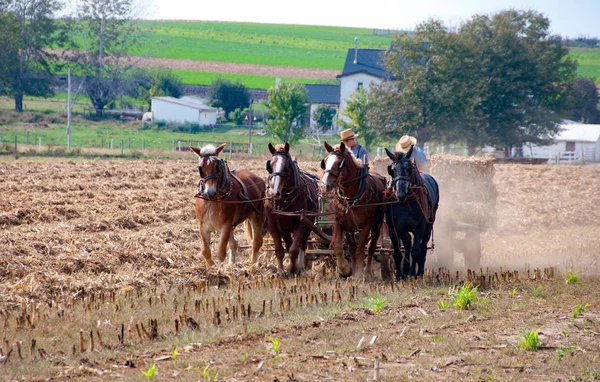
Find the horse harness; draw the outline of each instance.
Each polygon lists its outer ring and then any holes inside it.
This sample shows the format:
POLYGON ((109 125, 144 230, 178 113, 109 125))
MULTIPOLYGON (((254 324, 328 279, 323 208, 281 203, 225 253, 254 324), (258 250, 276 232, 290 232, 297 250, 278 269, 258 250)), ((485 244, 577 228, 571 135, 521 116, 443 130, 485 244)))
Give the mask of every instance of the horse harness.
MULTIPOLYGON (((248 189, 243 181, 235 175, 237 170, 230 171, 227 165, 226 161, 212 154, 204 154, 202 158, 210 158, 217 161, 215 174, 204 176, 202 167, 198 166, 200 178, 197 193, 195 197, 201 198, 205 200, 215 200, 203 197, 206 180, 216 179, 218 183, 217 190, 217 196, 216 201, 219 201, 231 195, 233 188, 233 183, 232 179, 236 181, 241 186, 241 190, 237 196, 241 201, 249 201, 251 200, 248 189), (230 177, 225 174, 229 173, 230 177)), ((256 213, 261 213, 260 212, 254 203, 249 203, 256 213)), ((234 224, 235 227, 238 224, 234 224)))
MULTIPOLYGON (((286 187, 280 198, 275 203, 276 211, 284 211, 293 205, 301 196, 305 195, 306 211, 316 211, 318 207, 318 203, 314 200, 319 195, 313 195, 309 182, 316 184, 319 180, 315 176, 299 169, 295 160, 293 160, 288 153, 280 152, 276 152, 272 156, 280 156, 290 162, 291 171, 284 171, 272 172, 272 168, 270 164, 270 160, 267 160, 266 166, 269 173, 269 183, 276 175, 286 179, 291 176, 293 185, 289 186, 286 182, 286 187), (300 192, 301 189, 305 189, 307 192, 300 192)), ((279 219, 279 215, 275 214, 276 223, 280 232, 285 233, 290 233, 282 229, 279 219)))
POLYGON ((433 223, 435 217, 429 218, 429 213, 433 208, 431 199, 428 188, 424 186, 424 182, 416 165, 412 162, 410 163, 412 170, 410 176, 403 175, 395 176, 393 178, 390 186, 390 190, 395 190, 397 181, 405 181, 409 182, 410 186, 408 195, 397 200, 398 203, 406 204, 416 202, 418 205, 427 223, 433 223))

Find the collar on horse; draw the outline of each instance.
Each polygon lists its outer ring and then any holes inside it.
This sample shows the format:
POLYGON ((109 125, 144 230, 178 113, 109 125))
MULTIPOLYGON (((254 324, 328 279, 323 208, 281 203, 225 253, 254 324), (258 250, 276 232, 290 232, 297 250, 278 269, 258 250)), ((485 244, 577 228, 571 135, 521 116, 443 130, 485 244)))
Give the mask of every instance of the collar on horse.
POLYGON ((390 190, 395 190, 397 181, 402 180, 410 182, 409 192, 405 197, 397 199, 397 202, 406 204, 410 203, 417 202, 422 213, 427 222, 431 223, 428 215, 431 208, 431 204, 429 190, 425 187, 423 179, 415 163, 411 162, 412 171, 410 176, 398 176, 394 177, 390 186, 390 190))
MULTIPOLYGON (((366 195, 365 193, 367 186, 367 179, 369 175, 369 170, 367 166, 357 167, 358 173, 356 177, 349 179, 340 179, 341 170, 335 171, 330 169, 325 171, 336 177, 337 189, 336 197, 347 209, 358 203, 361 198, 366 195), (357 181, 359 182, 358 191, 352 196, 343 196, 342 191, 343 185, 352 183, 357 181)), ((333 151, 329 154, 332 155, 339 156, 343 158, 339 165, 343 168, 343 163, 349 159, 344 156, 346 155, 333 151)))
POLYGON ((314 201, 309 188, 309 180, 317 181, 317 178, 299 169, 296 161, 292 159, 289 153, 277 152, 272 155, 275 156, 280 156, 290 162, 290 170, 286 172, 274 172, 269 175, 269 180, 276 176, 287 178, 291 176, 291 182, 286 182, 285 187, 282 191, 282 195, 275 203, 278 210, 283 211, 294 203, 302 194, 299 189, 305 188, 307 191, 305 194, 308 210, 317 206, 316 202, 314 201))

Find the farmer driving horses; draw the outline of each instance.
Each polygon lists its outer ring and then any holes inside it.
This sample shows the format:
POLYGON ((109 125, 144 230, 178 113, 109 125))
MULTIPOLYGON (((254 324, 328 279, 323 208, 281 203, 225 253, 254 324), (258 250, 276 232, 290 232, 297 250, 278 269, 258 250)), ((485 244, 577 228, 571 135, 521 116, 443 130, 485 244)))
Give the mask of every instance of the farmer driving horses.
POLYGON ((411 146, 414 146, 413 154, 412 156, 415 163, 419 172, 429 172, 429 166, 425 152, 421 148, 417 146, 417 140, 414 136, 405 135, 400 138, 395 147, 395 153, 402 153, 406 154, 409 150, 411 146))
POLYGON ((360 136, 354 133, 352 129, 347 129, 340 132, 341 141, 350 148, 354 156, 359 159, 365 164, 368 164, 368 155, 367 150, 356 141, 356 138, 360 136))

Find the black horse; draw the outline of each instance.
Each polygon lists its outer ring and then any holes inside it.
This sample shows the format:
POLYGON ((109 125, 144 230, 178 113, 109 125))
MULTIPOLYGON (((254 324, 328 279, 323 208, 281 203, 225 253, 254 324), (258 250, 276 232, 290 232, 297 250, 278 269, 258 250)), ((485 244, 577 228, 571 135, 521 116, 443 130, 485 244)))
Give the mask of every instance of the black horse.
POLYGON ((386 209, 386 222, 394 250, 394 258, 396 269, 396 280, 404 279, 408 276, 423 276, 427 250, 427 245, 431 236, 439 201, 439 191, 438 184, 430 174, 420 174, 413 162, 412 157, 414 146, 406 153, 392 153, 386 149, 387 156, 394 162, 388 168, 388 173, 392 176, 391 191, 397 199, 397 203, 389 204, 386 209), (400 239, 404 248, 404 257, 400 247, 400 239), (412 241, 409 233, 413 234, 412 241))

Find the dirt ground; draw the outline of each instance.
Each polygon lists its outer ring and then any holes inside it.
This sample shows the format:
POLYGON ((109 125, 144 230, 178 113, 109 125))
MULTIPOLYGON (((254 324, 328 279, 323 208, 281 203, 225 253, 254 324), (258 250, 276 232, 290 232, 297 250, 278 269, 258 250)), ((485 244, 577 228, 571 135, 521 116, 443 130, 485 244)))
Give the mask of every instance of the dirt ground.
MULTIPOLYGON (((383 309, 375 315, 368 301, 375 295, 373 284, 362 284, 364 299, 333 307, 294 310, 293 314, 283 314, 232 325, 226 329, 207 329, 200 334, 169 335, 153 342, 71 357, 64 354, 47 364, 33 361, 22 366, 11 366, 8 379, 34 379, 48 377, 110 379, 114 378, 141 379, 148 365, 156 362, 160 379, 207 380, 360 380, 373 379, 375 358, 381 367, 380 379, 456 380, 509 379, 513 380, 588 379, 600 378, 599 320, 598 311, 600 272, 600 165, 497 165, 494 182, 498 191, 496 227, 482 234, 482 268, 520 270, 555 266, 556 278, 539 282, 509 282, 483 291, 489 307, 466 311, 440 309, 438 301, 447 297, 448 285, 378 289, 378 295, 385 296, 383 309), (540 329, 542 348, 537 352, 526 352, 517 346, 522 329, 540 329), (572 287, 564 285, 564 271, 575 271, 581 280, 572 287), (168 360, 175 343, 180 347, 180 357, 168 360), (572 316, 577 303, 587 308, 582 315, 572 316), (281 351, 273 351, 273 337, 281 342, 281 351), (557 359, 559 350, 568 353, 565 358, 557 359), (356 347, 362 336, 365 344, 356 347)), ((195 157, 190 154, 189 160, 0 160, 0 309, 5 322, 4 336, 13 343, 22 332, 7 324, 11 312, 21 309, 32 301, 49 304, 66 294, 138 290, 146 299, 161 285, 187 285, 230 275, 239 280, 274 277, 274 264, 263 264, 259 267, 235 266, 231 269, 207 269, 202 257, 193 203, 198 180, 195 157)), ((265 178, 264 159, 232 159, 229 167, 252 169, 265 178)), ((301 168, 317 173, 318 162, 301 162, 301 168)), ((459 254, 453 261, 455 269, 462 269, 459 254)), ((241 244, 245 244, 241 229, 235 232, 241 244)), ((246 249, 238 261, 248 258, 246 249)))
MULTIPOLYGON (((127 62, 137 67, 145 67, 150 68, 159 67, 168 68, 174 70, 183 70, 203 72, 209 72, 233 74, 247 74, 267 76, 299 78, 328 79, 334 79, 341 72, 336 70, 309 68, 300 68, 283 66, 275 66, 251 64, 245 64, 226 62, 221 62, 181 59, 173 59, 154 57, 133 56, 127 58, 127 62)), ((51 53, 60 55, 64 54, 62 50, 49 50, 51 53)))

